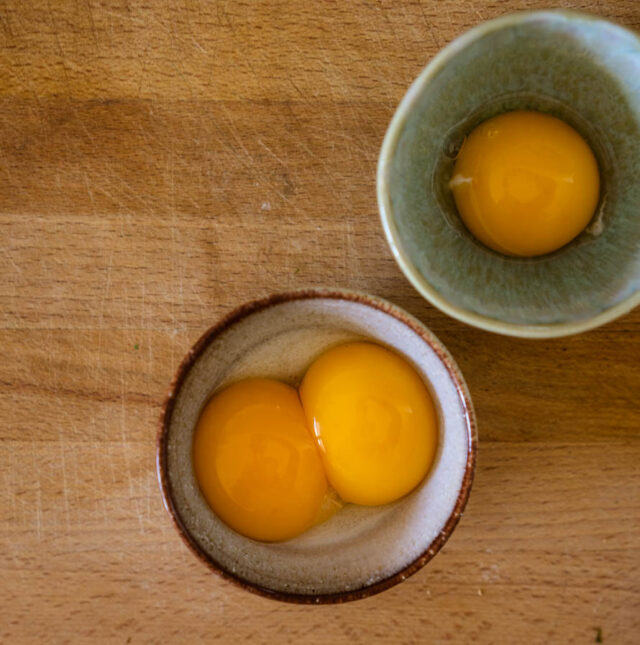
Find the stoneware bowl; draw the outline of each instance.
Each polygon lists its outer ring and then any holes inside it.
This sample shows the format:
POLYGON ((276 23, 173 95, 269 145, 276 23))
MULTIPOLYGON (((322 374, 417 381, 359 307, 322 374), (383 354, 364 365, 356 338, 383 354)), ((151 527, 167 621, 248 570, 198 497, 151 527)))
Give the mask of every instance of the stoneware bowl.
POLYGON ((503 334, 528 337, 552 337, 580 332, 612 320, 640 303, 640 54, 640 40, 634 33, 595 17, 566 12, 546 11, 511 15, 479 25, 448 45, 425 67, 400 104, 385 137, 378 166, 377 189, 383 226, 393 253, 403 272, 424 297, 448 314, 472 325, 503 334), (598 159, 602 183, 600 204, 588 228, 570 244, 547 256, 524 259, 507 257, 489 249, 476 240, 462 224, 447 186, 456 155, 465 135, 486 118, 514 109, 530 109, 550 113, 568 122, 588 140, 598 159))
POLYGON ((157 447, 157 469, 165 505, 186 543, 211 569, 251 591, 274 599, 304 603, 333 603, 362 598, 381 591, 407 578, 427 563, 450 537, 466 504, 473 477, 477 439, 474 412, 464 380, 449 353, 428 329, 400 308, 374 297, 349 291, 313 290, 287 293, 255 301, 238 308, 205 333, 191 349, 178 370, 164 405, 157 447), (261 543, 238 534, 223 523, 207 505, 196 484, 191 457, 193 430, 201 409, 215 390, 232 381, 251 376, 273 377, 297 386, 309 364, 327 348, 353 339, 369 339, 389 347, 407 358, 424 378, 436 402, 439 419, 439 446, 434 463, 423 483, 409 495, 392 504, 378 507, 347 505, 326 522, 287 542, 261 543))

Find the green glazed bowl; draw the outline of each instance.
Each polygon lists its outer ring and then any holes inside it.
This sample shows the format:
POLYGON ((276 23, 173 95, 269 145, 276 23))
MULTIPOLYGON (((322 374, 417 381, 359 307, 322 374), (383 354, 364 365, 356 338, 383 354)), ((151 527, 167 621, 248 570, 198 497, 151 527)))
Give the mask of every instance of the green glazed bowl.
POLYGON ((510 15, 477 26, 444 48, 421 73, 400 104, 386 133, 378 164, 377 193, 383 226, 393 254, 406 276, 424 297, 444 312, 471 325, 502 334, 527 337, 554 337, 585 331, 624 314, 640 303, 640 39, 632 32, 595 17, 560 11, 545 11, 510 15), (448 185, 455 157, 465 135, 487 118, 516 108, 547 112, 565 120, 584 136, 596 154, 601 172, 601 195, 598 209, 587 229, 571 243, 553 253, 535 258, 509 258, 485 247, 467 231, 457 213, 448 185))

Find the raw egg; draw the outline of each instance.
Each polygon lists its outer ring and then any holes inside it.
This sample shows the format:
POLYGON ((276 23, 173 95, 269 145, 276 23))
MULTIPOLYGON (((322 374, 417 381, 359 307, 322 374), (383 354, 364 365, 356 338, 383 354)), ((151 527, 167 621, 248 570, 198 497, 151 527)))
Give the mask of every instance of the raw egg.
POLYGON ((429 392, 421 378, 411 365, 390 350, 368 342, 356 342, 335 347, 320 356, 309 368, 300 387, 300 394, 308 425, 316 437, 329 483, 344 501, 365 505, 379 505, 395 501, 415 488, 425 476, 433 460, 437 444, 437 420, 435 408, 429 392))
POLYGON ((531 111, 515 111, 502 114, 483 122, 472 131, 464 143, 456 160, 450 185, 460 216, 473 235, 490 248, 508 255, 519 256, 535 256, 552 252, 574 239, 587 225, 594 214, 599 199, 600 183, 597 161, 590 147, 580 134, 565 122, 550 115, 531 111))
POLYGON ((326 513, 326 499, 327 483, 320 454, 308 429, 297 391, 284 383, 267 379, 248 379, 229 386, 213 396, 203 410, 196 426, 193 443, 193 463, 197 480, 205 499, 218 516, 232 528, 250 538, 265 541, 276 541, 289 539, 301 533, 314 524, 320 513, 326 513))
POLYGON ((421 482, 431 466, 437 445, 437 419, 434 405, 427 387, 411 365, 390 350, 368 342, 355 342, 335 347, 323 354, 312 363, 304 377, 299 392, 284 383, 268 379, 247 379, 226 387, 214 395, 203 409, 194 432, 193 461, 196 478, 206 500, 216 514, 234 530, 256 540, 277 541, 289 539, 328 519, 347 502, 365 505, 380 505, 394 501, 407 494, 421 482))

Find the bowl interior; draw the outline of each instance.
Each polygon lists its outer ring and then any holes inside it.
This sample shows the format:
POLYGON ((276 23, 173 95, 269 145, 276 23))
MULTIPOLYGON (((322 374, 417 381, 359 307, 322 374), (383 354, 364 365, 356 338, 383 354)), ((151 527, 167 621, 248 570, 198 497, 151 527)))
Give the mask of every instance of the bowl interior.
POLYGON ((436 304, 446 303, 452 310, 517 325, 545 325, 571 323, 595 316, 630 298, 640 287, 640 183, 638 179, 640 156, 640 40, 630 32, 602 20, 559 12, 540 12, 510 16, 478 26, 447 47, 423 72, 403 101, 387 135, 380 162, 379 189, 384 226, 402 266, 417 287, 436 304), (484 119, 512 109, 531 109, 551 113, 572 125, 589 141, 599 161, 602 183, 601 203, 589 227, 573 242, 554 253, 531 259, 509 258, 491 250, 475 240, 460 221, 448 185, 456 153, 465 135, 484 119))
MULTIPOLYGON (((473 416, 463 383, 449 355, 424 327, 419 333, 394 315, 362 302, 330 298, 302 298, 263 306, 213 333, 172 395, 174 404, 165 423, 165 465, 170 501, 192 545, 220 570, 257 589, 317 597, 368 588, 401 572, 418 558, 429 559, 447 537, 464 505, 473 468, 473 416), (237 379, 253 376, 273 377, 297 385, 309 364, 325 349, 351 339, 372 339, 394 349, 410 361, 428 383, 439 413, 439 448, 430 474, 419 488, 394 504, 378 507, 346 506, 329 520, 295 539, 280 543, 262 543, 241 536, 219 520, 206 503, 197 486, 191 460, 192 433, 200 411, 214 390, 237 379)), ((390 312, 396 309, 385 303, 390 312)))

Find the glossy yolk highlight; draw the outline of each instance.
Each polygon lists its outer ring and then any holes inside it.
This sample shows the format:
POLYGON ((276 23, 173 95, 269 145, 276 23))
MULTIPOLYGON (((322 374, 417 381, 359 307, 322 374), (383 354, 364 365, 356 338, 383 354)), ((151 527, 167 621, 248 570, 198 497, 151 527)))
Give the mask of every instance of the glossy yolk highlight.
POLYGON ((461 150, 455 164, 450 184, 459 213, 468 229, 483 243, 496 251, 515 256, 535 256, 551 252, 565 245, 580 233, 590 221, 598 203, 600 183, 597 163, 591 148, 576 131, 561 120, 546 114, 528 111, 514 111, 497 116, 482 123, 470 133, 461 150))
POLYGON ((198 483, 205 498, 216 514, 232 528, 250 538, 266 541, 287 540, 306 530, 316 521, 325 497, 327 484, 322 462, 312 436, 307 428, 302 408, 296 390, 282 383, 266 379, 249 379, 229 386, 214 396, 205 407, 196 426, 193 444, 193 462, 198 483))
POLYGON ((336 347, 321 355, 309 368, 300 387, 300 394, 309 427, 313 429, 320 448, 328 480, 343 500, 364 505, 378 505, 392 502, 410 492, 425 476, 433 460, 437 444, 437 419, 433 401, 421 378, 409 364, 391 351, 372 343, 358 342, 336 347))

